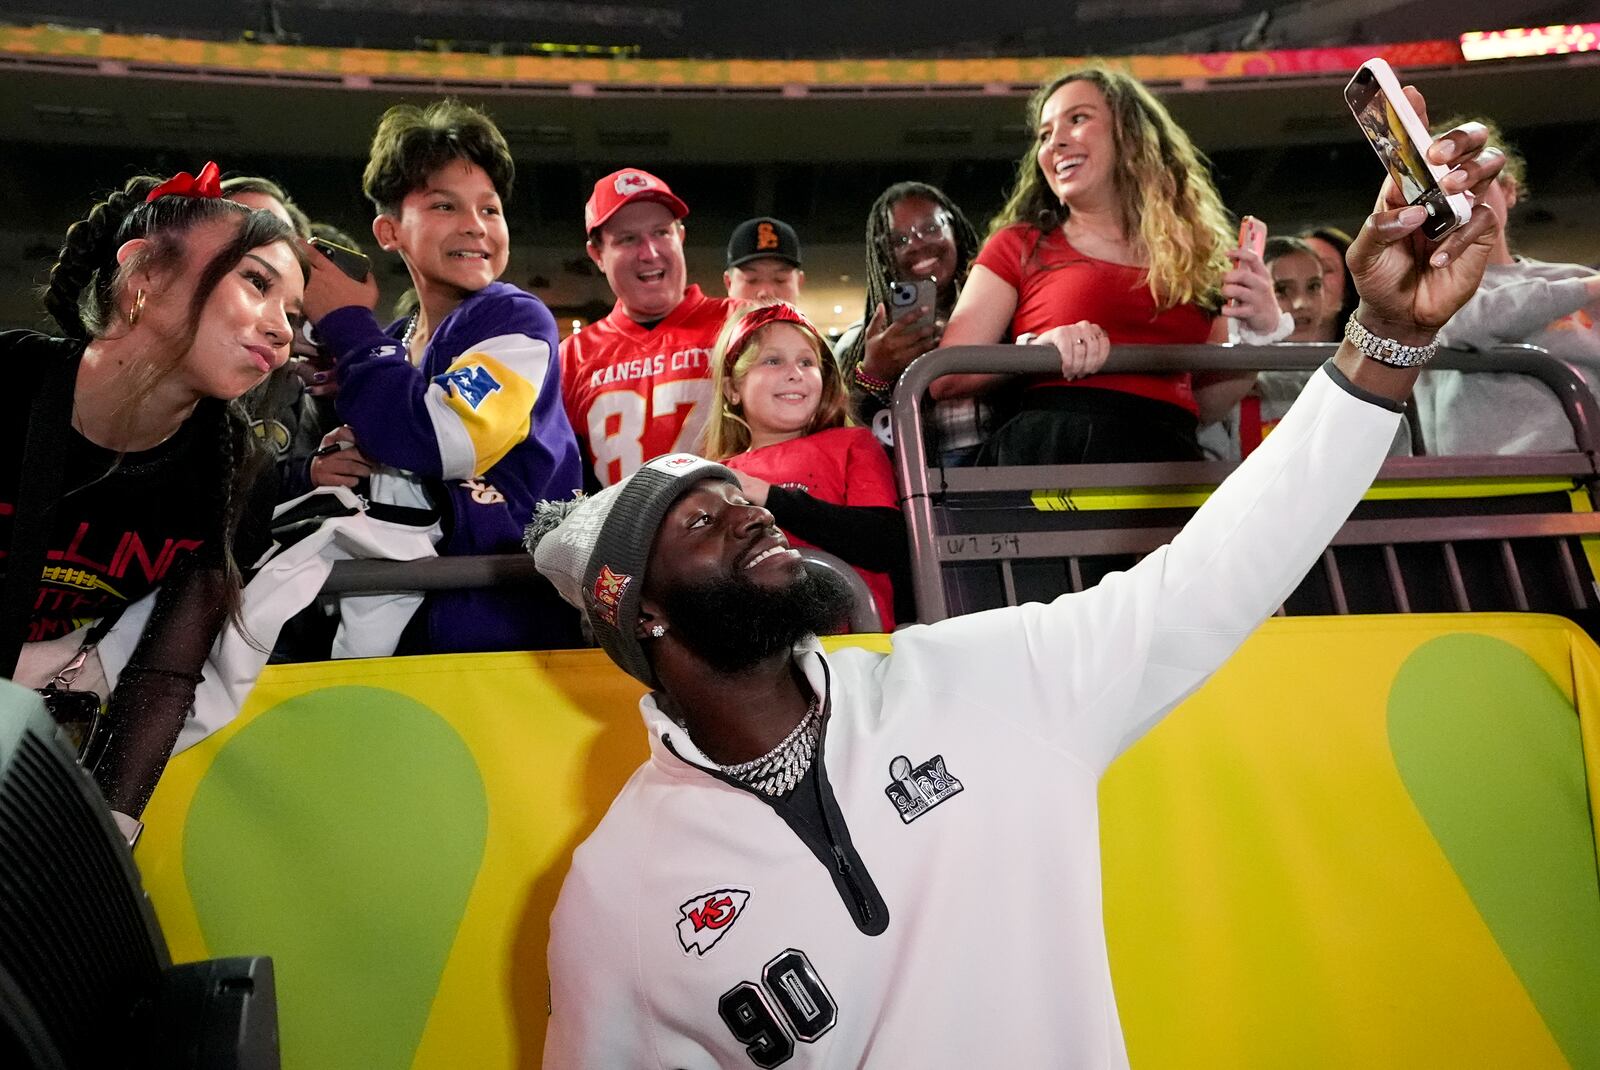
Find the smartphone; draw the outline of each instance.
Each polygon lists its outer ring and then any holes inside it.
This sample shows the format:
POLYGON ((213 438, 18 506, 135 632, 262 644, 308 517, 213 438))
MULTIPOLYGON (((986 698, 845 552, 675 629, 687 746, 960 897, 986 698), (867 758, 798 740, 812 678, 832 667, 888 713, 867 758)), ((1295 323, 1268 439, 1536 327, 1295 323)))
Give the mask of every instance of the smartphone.
MULTIPOLYGON (((1238 245, 1239 250, 1252 250, 1258 257, 1264 254, 1267 237, 1267 226, 1255 216, 1245 215, 1240 222, 1238 245)), ((1229 298, 1227 303, 1231 307, 1238 307, 1239 299, 1229 298)))
POLYGON ((1249 250, 1259 257, 1263 255, 1268 234, 1267 226, 1254 216, 1246 215, 1240 221, 1238 244, 1239 250, 1249 250))
POLYGON ((84 757, 100 723, 102 704, 100 696, 96 692, 65 690, 52 684, 37 691, 58 728, 64 732, 80 760, 84 757))
POLYGON ((895 282, 890 289, 888 314, 892 323, 915 317, 917 325, 930 325, 934 322, 937 296, 937 280, 931 278, 908 282, 895 282), (926 306, 926 314, 917 311, 926 306))
POLYGON ((1421 205, 1428 215, 1421 228, 1424 235, 1435 242, 1468 220, 1471 209, 1465 194, 1446 195, 1438 185, 1448 169, 1428 161, 1424 153, 1433 140, 1404 95, 1399 82, 1390 66, 1382 59, 1370 59, 1359 68, 1345 89, 1345 99, 1370 143, 1409 205, 1421 205))
POLYGON ((360 252, 318 237, 309 238, 309 243, 331 261, 350 278, 358 282, 366 280, 370 274, 370 259, 360 252))

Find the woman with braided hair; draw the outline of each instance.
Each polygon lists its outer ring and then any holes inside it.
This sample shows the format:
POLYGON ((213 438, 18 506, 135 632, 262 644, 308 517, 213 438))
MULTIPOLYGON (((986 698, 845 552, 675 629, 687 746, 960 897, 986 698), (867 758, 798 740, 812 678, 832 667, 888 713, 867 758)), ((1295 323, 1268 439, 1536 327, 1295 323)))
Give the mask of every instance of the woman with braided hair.
POLYGON ((0 405, 0 549, 0 671, 37 686, 60 666, 18 655, 35 642, 62 637, 159 589, 150 618, 113 692, 94 746, 83 755, 115 812, 136 817, 148 799, 178 735, 211 644, 240 601, 239 558, 253 559, 264 547, 271 487, 247 495, 256 471, 247 424, 231 403, 285 361, 305 282, 305 264, 290 228, 274 216, 222 198, 214 163, 195 176, 135 177, 68 230, 43 300, 65 337, 15 331, 0 333, 0 352, 11 386, 0 405))
MULTIPOLYGON (((851 392, 853 415, 887 445, 892 445, 888 424, 888 405, 899 376, 912 361, 940 345, 942 332, 979 249, 979 236, 965 215, 941 190, 924 183, 907 180, 888 187, 869 210, 866 232, 866 305, 863 319, 844 332, 835 348, 851 392), (930 318, 920 313, 892 322, 887 312, 894 283, 934 279, 937 298, 930 318)), ((988 405, 972 399, 935 407, 933 424, 939 435, 939 450, 947 464, 960 463, 977 449, 987 422, 988 405)))

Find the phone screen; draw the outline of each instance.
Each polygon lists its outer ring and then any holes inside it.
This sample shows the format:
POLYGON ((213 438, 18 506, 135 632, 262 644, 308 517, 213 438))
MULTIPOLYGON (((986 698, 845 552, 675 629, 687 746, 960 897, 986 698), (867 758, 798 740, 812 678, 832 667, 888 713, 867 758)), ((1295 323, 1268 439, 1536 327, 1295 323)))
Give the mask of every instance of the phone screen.
POLYGON ((1408 205, 1420 205, 1427 210, 1427 221, 1422 223, 1422 233, 1436 242, 1466 221, 1466 207, 1460 198, 1446 197, 1422 155, 1425 146, 1419 146, 1408 131, 1408 126, 1420 126, 1405 99, 1391 99, 1384 86, 1368 67, 1361 67, 1346 87, 1346 99, 1360 127, 1408 205))
POLYGON ((1369 92, 1356 115, 1364 132, 1408 203, 1414 203, 1433 186, 1432 176, 1391 104, 1374 82, 1368 83, 1369 92))

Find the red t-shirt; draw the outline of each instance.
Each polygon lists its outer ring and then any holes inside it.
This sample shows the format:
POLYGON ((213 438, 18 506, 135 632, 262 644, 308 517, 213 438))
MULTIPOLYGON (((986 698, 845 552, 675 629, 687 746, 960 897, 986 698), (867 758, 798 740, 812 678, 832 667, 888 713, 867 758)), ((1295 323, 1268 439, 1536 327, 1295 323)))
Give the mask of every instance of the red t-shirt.
POLYGON ((655 457, 676 452, 698 453, 712 398, 710 357, 716 338, 736 302, 726 298, 710 298, 692 284, 678 306, 651 330, 629 319, 619 304, 605 317, 563 340, 560 346, 562 390, 568 418, 583 447, 584 456, 602 487, 618 482, 655 457))
MULTIPOLYGON (((859 507, 899 507, 893 468, 884 449, 867 427, 848 427, 822 431, 740 454, 724 461, 727 466, 779 486, 802 491, 823 502, 835 505, 859 507)), ((888 574, 855 568, 873 594, 885 632, 894 628, 892 586, 888 574)), ((792 544, 799 546, 815 545, 786 532, 792 544)))
MULTIPOLYGON (((1060 228, 1044 235, 1031 224, 1019 223, 1003 228, 988 239, 975 261, 1011 286, 1019 296, 1011 324, 1012 337, 1086 320, 1104 328, 1113 344, 1196 344, 1208 341, 1213 315, 1193 303, 1158 312, 1144 269, 1086 257, 1071 246, 1060 228)), ((1091 387, 1121 391, 1180 406, 1191 413, 1198 413, 1189 373, 1163 375, 1110 374, 1067 380, 1061 378, 1042 380, 1036 386, 1091 387)))

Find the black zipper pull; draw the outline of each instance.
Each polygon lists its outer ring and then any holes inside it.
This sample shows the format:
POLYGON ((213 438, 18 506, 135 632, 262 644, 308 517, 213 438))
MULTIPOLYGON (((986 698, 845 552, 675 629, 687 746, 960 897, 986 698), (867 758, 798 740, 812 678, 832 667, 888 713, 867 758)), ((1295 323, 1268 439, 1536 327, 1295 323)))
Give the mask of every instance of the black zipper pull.
POLYGON ((874 910, 853 876, 853 868, 841 847, 833 843, 832 850, 838 872, 844 880, 864 921, 870 922, 874 916, 874 910))

